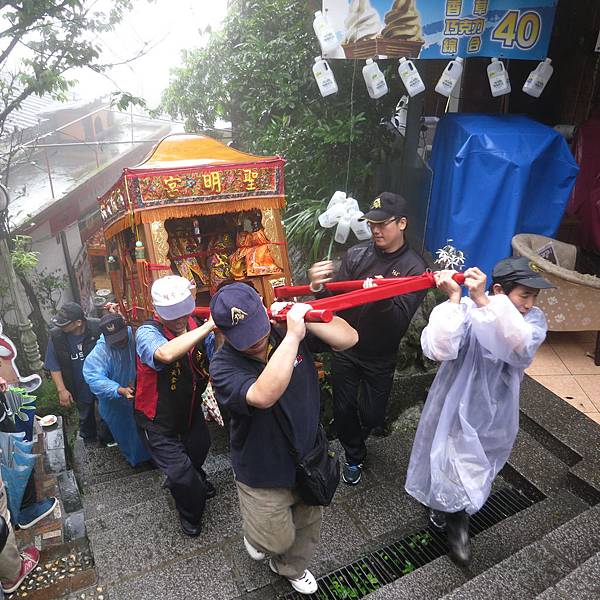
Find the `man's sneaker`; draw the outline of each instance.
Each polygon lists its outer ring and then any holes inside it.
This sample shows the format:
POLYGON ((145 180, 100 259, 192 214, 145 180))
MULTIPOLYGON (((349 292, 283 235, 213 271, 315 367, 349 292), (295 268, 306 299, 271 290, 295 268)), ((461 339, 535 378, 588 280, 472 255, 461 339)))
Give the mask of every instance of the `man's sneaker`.
POLYGON ((104 443, 104 446, 107 448, 117 447, 118 445, 119 444, 115 441, 110 441, 112 442, 108 442, 104 443))
POLYGON ((49 497, 33 504, 20 511, 18 521, 19 528, 24 529, 28 529, 53 512, 58 503, 57 497, 49 497))
POLYGON ((439 531, 445 531, 446 527, 446 514, 442 511, 429 508, 429 519, 431 526, 435 529, 439 531))
POLYGON ((362 464, 354 465, 344 463, 342 470, 342 478, 345 483, 350 485, 354 485, 358 484, 361 478, 362 472, 362 464))
MULTIPOLYGON (((305 570, 303 574, 299 578, 295 579, 285 577, 296 591, 301 594, 308 595, 316 593, 318 589, 318 585, 315 578, 309 570, 305 570)), ((274 573, 279 574, 271 559, 269 562, 269 567, 274 573)))
POLYGON ((21 568, 18 577, 13 582, 3 583, 2 588, 3 592, 9 594, 17 590, 24 580, 35 568, 39 561, 40 553, 34 546, 26 547, 21 554, 21 568))
POLYGON ((254 548, 244 536, 243 540, 245 548, 248 554, 253 560, 257 561, 261 561, 266 558, 266 554, 254 548))

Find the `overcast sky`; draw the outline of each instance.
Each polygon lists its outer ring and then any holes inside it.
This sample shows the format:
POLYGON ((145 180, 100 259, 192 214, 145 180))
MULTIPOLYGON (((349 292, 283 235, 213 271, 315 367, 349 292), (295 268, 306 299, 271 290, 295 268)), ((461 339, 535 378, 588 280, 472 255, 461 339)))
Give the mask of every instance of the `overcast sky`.
POLYGON ((72 74, 80 82, 76 87, 77 95, 83 98, 95 97, 104 93, 110 93, 119 89, 145 98, 150 108, 158 104, 163 89, 168 85, 170 69, 180 64, 180 53, 183 48, 193 48, 202 44, 200 30, 204 31, 209 24, 213 30, 218 29, 226 13, 227 0, 156 0, 152 2, 137 0, 134 9, 128 14, 115 32, 103 38, 105 53, 102 60, 108 63, 119 62, 136 55, 145 46, 151 49, 142 57, 127 65, 113 68, 108 74, 114 83, 105 77, 83 70, 72 74))

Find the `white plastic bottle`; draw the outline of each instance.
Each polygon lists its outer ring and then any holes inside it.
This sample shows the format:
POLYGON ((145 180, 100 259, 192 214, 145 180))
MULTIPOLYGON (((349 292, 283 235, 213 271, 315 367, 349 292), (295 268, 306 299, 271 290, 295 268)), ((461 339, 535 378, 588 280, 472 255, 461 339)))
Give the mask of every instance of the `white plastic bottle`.
POLYGON ((349 235, 350 227, 350 222, 351 220, 349 214, 344 214, 340 219, 335 232, 334 239, 336 243, 344 244, 347 240, 349 235))
POLYGON ((363 77, 365 81, 369 95, 372 99, 377 99, 388 93, 388 87, 383 74, 379 68, 376 62, 369 58, 366 62, 362 69, 363 77))
POLYGON ((450 61, 444 70, 435 88, 436 92, 444 96, 449 97, 454 89, 462 74, 463 68, 463 57, 456 57, 455 59, 450 61))
POLYGON ((424 91, 425 91, 425 86, 413 62, 403 57, 399 59, 398 72, 410 97, 412 97, 424 91))
POLYGON ((319 224, 324 228, 330 228, 336 225, 339 221, 342 216, 347 213, 346 206, 342 203, 337 203, 330 207, 323 213, 318 217, 319 224))
POLYGON ((494 97, 510 93, 511 91, 511 87, 509 77, 504 65, 503 62, 494 57, 491 61, 487 68, 487 73, 489 81, 491 92, 494 97))
POLYGON ((347 197, 347 194, 342 191, 338 190, 336 191, 335 191, 330 200, 327 206, 327 209, 331 208, 333 205, 338 204, 342 204, 346 201, 347 197))
POLYGON ((322 96, 325 97, 338 92, 338 87, 333 72, 330 68, 326 60, 323 60, 320 56, 315 58, 315 63, 312 68, 314 76, 322 96))
POLYGON ((355 211, 351 217, 350 223, 350 227, 353 232, 359 241, 363 241, 371 238, 371 231, 366 221, 358 221, 365 214, 361 211, 355 211))
POLYGON ((323 55, 332 52, 338 48, 339 43, 333 29, 321 11, 316 11, 313 23, 313 28, 321 47, 323 55))
POLYGON ((531 96, 537 98, 540 96, 553 73, 553 69, 550 58, 546 58, 545 61, 539 63, 535 69, 530 73, 522 89, 526 93, 531 96))

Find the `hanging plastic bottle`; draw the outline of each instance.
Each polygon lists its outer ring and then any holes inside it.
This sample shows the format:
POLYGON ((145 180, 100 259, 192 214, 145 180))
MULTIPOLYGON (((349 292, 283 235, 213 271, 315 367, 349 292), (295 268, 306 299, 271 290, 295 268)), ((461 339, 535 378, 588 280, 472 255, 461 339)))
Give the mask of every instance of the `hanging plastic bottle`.
POLYGON ((425 86, 413 62, 403 57, 399 59, 398 72, 410 97, 413 97, 421 92, 425 91, 425 86))
POLYGON ((526 93, 531 96, 537 98, 540 96, 553 73, 553 69, 550 58, 546 58, 545 61, 539 63, 535 69, 530 73, 522 89, 526 93))
POLYGON ((363 241, 371 238, 371 231, 366 221, 358 221, 365 214, 361 211, 353 212, 350 222, 350 227, 354 234, 358 240, 363 241))
POLYGON ((330 68, 326 60, 323 60, 320 56, 315 58, 315 63, 312 68, 314 76, 322 96, 325 97, 338 92, 338 87, 333 72, 330 68))
POLYGON ((454 89, 462 74, 463 68, 463 57, 456 57, 455 59, 450 61, 444 70, 435 88, 436 92, 444 96, 449 97, 454 89))
POLYGON ((351 218, 346 212, 340 219, 335 232, 334 239, 336 243, 344 244, 347 240, 349 235, 351 218))
POLYGON ((330 228, 336 225, 339 221, 342 215, 346 214, 347 210, 343 204, 336 204, 328 209, 318 217, 319 224, 324 228, 330 228))
POLYGON ((376 63, 370 57, 366 62, 362 69, 363 77, 365 81, 369 95, 372 99, 377 99, 388 93, 388 87, 383 74, 376 63))
POLYGON ((494 57, 491 61, 487 68, 487 73, 490 85, 491 92, 494 97, 510 93, 511 91, 511 86, 508 74, 504 65, 503 62, 494 57))
POLYGON ((339 191, 334 192, 328 204, 327 209, 331 208, 333 205, 345 202, 347 198, 347 194, 345 192, 341 191, 337 190, 339 191))
POLYGON ((321 47, 322 53, 327 54, 337 49, 339 45, 337 38, 333 29, 321 11, 316 11, 313 23, 313 28, 321 47))

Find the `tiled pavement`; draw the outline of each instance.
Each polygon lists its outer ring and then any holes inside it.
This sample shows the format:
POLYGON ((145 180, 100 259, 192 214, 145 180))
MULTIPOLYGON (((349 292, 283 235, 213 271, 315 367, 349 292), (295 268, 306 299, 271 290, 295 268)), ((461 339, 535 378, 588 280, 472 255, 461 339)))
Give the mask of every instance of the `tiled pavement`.
POLYGON ((595 366, 592 356, 595 346, 596 332, 549 332, 546 340, 538 352, 530 368, 526 370, 527 374, 557 395, 595 421, 600 424, 600 366, 595 366))

